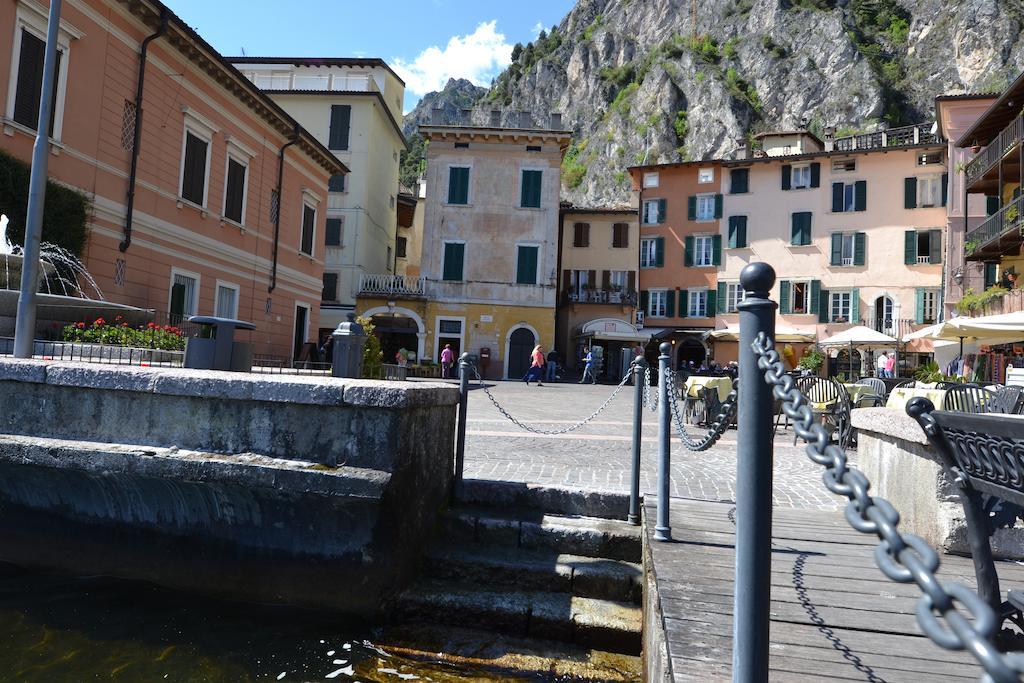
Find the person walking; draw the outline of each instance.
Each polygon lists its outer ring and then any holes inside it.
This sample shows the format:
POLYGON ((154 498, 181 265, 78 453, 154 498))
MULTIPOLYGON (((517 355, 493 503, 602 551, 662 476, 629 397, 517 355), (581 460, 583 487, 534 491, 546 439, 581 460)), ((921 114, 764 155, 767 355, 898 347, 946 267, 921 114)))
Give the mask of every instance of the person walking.
POLYGON ((888 357, 886 369, 887 373, 887 377, 891 378, 895 378, 898 370, 896 367, 896 357, 895 353, 888 357))
POLYGON ((553 349, 547 354, 547 366, 546 381, 554 382, 557 378, 558 352, 553 349))
POLYGON ((538 344, 531 353, 531 365, 522 380, 529 385, 530 381, 534 379, 537 381, 537 386, 543 386, 542 381, 545 364, 545 357, 542 350, 542 346, 538 344))
POLYGON ((878 357, 876 363, 877 373, 877 377, 884 378, 888 376, 888 354, 883 350, 878 357))
POLYGON ((444 348, 441 353, 440 357, 442 369, 442 378, 450 378, 451 374, 451 370, 454 362, 454 353, 449 344, 445 344, 444 348))
POLYGON ((584 371, 579 383, 586 383, 589 376, 590 380, 590 384, 596 384, 596 379, 594 375, 594 360, 592 351, 588 347, 584 347, 583 352, 584 371))

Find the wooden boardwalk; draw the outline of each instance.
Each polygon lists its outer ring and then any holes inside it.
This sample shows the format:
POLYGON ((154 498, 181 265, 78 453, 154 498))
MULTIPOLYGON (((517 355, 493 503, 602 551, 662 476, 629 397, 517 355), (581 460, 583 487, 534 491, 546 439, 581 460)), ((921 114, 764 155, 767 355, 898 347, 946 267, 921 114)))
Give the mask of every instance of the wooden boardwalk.
MULTIPOLYGON (((916 585, 890 582, 874 564, 873 552, 877 538, 852 530, 839 512, 776 509, 774 516, 771 622, 771 681, 847 680, 866 681, 978 681, 983 671, 969 654, 941 649, 920 633, 914 614, 920 593, 916 585)), ((647 525, 650 570, 654 573, 674 681, 721 681, 730 679, 734 557, 733 504, 674 498, 671 507, 672 543, 653 542, 653 523, 647 525)), ((956 581, 975 586, 970 558, 943 555, 939 575, 941 581, 956 581)), ((1024 568, 1014 563, 998 563, 1003 587, 1024 585, 1024 568)), ((647 497, 646 518, 654 521, 656 508, 654 497, 647 497)))

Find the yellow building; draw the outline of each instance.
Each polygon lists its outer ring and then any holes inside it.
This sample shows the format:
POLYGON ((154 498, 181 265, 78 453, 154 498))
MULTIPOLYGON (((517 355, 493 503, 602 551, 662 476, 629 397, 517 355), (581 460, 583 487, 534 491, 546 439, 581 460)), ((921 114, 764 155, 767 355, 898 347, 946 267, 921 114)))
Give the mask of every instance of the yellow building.
POLYGON ((559 270, 561 274, 556 325, 556 348, 562 354, 566 368, 577 370, 584 346, 601 348, 604 361, 601 376, 619 379, 634 355, 635 346, 648 342, 650 334, 635 327, 638 292, 639 225, 636 208, 595 209, 574 207, 562 211, 560 238, 561 248, 559 270))
POLYGON ((560 117, 553 114, 548 125, 535 125, 528 114, 518 114, 512 125, 500 125, 501 113, 492 111, 491 126, 472 125, 466 113, 456 122, 447 122, 436 111, 430 125, 420 125, 420 133, 427 138, 426 193, 419 274, 364 276, 356 310, 373 319, 388 361, 400 347, 416 351, 419 358, 438 361, 446 344, 458 355, 465 350, 478 357, 482 376, 493 379, 522 377, 529 365, 529 355, 536 343, 548 350, 554 344, 558 247, 560 164, 572 134, 561 129, 560 117))

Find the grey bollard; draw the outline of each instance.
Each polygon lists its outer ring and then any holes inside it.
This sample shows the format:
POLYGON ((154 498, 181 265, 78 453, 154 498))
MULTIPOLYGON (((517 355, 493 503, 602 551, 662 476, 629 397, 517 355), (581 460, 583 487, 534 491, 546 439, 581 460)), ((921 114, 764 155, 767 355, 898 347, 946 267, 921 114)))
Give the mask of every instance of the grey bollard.
POLYGON ((639 500, 642 433, 643 399, 645 384, 645 372, 648 366, 646 361, 642 356, 633 360, 632 369, 635 389, 633 423, 632 446, 632 473, 629 508, 627 520, 630 524, 636 525, 640 524, 639 500))
POLYGON ((671 528, 669 516, 671 429, 671 420, 669 400, 669 391, 676 388, 669 388, 669 367, 671 360, 671 343, 663 342, 659 347, 659 402, 658 406, 659 422, 659 452, 657 520, 654 537, 658 541, 671 541, 671 528))
POLYGON ((467 421, 468 388, 471 369, 470 353, 464 351, 459 359, 460 394, 457 429, 454 480, 454 489, 456 499, 461 492, 463 476, 465 451, 465 442, 467 421))
POLYGON ((356 322, 354 314, 349 313, 347 322, 341 322, 332 334, 332 376, 337 377, 358 378, 362 377, 363 354, 367 336, 361 325, 356 322))
POLYGON ((733 680, 743 682, 768 681, 770 612, 773 472, 772 392, 757 364, 757 357, 751 345, 761 331, 774 340, 776 304, 768 298, 775 281, 775 271, 767 263, 755 262, 746 266, 739 275, 746 299, 738 305, 740 330, 737 444, 735 580, 733 623, 733 680))

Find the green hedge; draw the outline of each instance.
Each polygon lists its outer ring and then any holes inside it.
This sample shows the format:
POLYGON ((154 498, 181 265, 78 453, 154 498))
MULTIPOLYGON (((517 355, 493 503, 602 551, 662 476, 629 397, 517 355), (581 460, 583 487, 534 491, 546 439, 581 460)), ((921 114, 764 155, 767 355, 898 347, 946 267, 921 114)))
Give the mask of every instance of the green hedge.
MULTIPOLYGON (((86 238, 86 221, 91 209, 91 203, 86 195, 48 180, 46 189, 41 240, 61 246, 77 256, 81 256, 86 238)), ((8 236, 13 244, 24 244, 24 236, 30 175, 30 166, 0 150, 0 213, 6 214, 10 220, 8 227, 8 236)))

